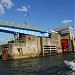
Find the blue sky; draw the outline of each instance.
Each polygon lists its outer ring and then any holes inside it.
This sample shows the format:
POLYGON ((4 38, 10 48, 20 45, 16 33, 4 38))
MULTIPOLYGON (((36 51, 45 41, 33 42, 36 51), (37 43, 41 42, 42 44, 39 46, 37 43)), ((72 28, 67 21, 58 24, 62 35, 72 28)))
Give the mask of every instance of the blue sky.
MULTIPOLYGON (((54 29, 60 27, 68 26, 69 25, 74 26, 74 10, 75 12, 74 7, 74 0, 0 0, 0 20, 7 20, 15 22, 19 22, 24 23, 26 20, 27 22, 27 19, 25 15, 28 14, 29 14, 28 19, 29 24, 34 26, 43 27, 43 28, 46 32, 48 29, 54 29)), ((11 34, 11 36, 7 34, 3 33, 0 33, 1 37, 0 36, 1 41, 3 39, 9 38, 8 39, 13 37, 11 34)))

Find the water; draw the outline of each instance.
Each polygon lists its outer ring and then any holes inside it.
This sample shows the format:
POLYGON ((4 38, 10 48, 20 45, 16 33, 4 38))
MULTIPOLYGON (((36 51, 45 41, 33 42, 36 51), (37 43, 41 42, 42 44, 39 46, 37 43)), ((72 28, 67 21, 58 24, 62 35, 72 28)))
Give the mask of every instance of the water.
POLYGON ((0 60, 0 75, 75 75, 75 62, 74 64, 75 60, 75 53, 71 53, 67 54, 61 54, 53 56, 42 57, 32 58, 26 59, 16 60, 12 60, 4 61, 0 60))

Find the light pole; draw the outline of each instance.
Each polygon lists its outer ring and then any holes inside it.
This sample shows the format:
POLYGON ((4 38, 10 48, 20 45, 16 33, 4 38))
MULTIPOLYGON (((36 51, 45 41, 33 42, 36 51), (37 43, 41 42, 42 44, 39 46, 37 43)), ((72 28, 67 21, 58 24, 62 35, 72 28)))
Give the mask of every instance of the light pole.
POLYGON ((30 7, 31 6, 27 6, 27 10, 26 13, 28 14, 24 15, 26 17, 26 21, 28 22, 24 22, 29 30, 30 26, 29 23, 29 17, 28 10, 30 7))
POLYGON ((23 15, 27 18, 26 19, 27 22, 24 22, 29 25, 29 19, 28 21, 29 17, 28 19, 29 15, 30 14, 23 15))

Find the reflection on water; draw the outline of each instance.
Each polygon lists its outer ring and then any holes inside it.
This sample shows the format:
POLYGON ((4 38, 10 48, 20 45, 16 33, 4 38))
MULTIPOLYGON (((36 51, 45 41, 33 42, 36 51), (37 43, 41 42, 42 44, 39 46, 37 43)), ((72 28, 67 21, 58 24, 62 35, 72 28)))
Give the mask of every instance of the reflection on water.
POLYGON ((65 60, 70 61, 74 61, 75 59, 75 53, 71 53, 67 54, 63 54, 65 55, 59 54, 59 55, 44 57, 32 58, 26 59, 16 60, 12 60, 4 61, 0 60, 0 75, 75 75, 75 72, 68 66, 64 63, 65 60))

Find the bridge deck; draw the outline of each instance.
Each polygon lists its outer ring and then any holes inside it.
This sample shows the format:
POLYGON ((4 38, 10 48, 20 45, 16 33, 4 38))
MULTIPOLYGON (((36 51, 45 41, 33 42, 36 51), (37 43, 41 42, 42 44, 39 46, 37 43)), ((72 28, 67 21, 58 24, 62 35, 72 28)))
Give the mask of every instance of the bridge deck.
POLYGON ((22 28, 11 26, 4 25, 0 25, 0 32, 4 32, 14 34, 15 33, 19 33, 31 35, 43 37, 48 37, 50 35, 45 31, 34 30, 32 29, 22 28))

